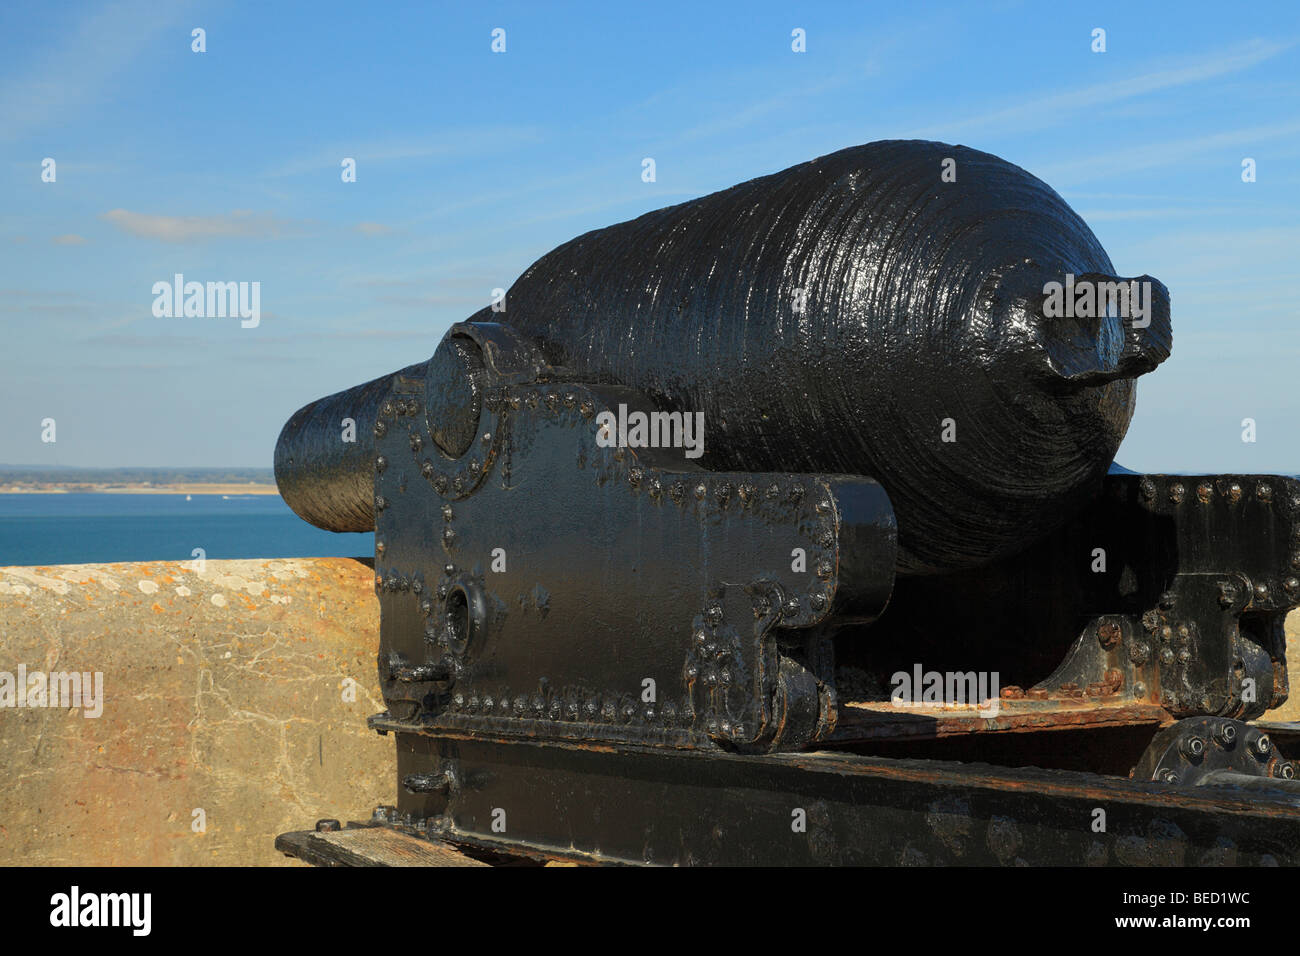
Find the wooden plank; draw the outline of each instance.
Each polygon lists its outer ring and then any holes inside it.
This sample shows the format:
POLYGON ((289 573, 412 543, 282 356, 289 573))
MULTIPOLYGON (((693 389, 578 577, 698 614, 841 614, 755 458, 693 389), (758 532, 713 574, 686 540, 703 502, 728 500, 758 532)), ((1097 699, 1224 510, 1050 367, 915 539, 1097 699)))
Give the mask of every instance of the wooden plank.
POLYGON ((328 832, 302 831, 283 834, 276 838, 276 847, 287 855, 317 866, 481 867, 489 865, 470 857, 448 844, 419 838, 384 827, 357 827, 328 832))

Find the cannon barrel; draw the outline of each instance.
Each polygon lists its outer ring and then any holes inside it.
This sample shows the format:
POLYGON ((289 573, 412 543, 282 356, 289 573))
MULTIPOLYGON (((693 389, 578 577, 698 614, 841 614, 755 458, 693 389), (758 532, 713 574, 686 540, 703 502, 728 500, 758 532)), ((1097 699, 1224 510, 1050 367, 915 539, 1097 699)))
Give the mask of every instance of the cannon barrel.
MULTIPOLYGON (((899 521, 898 573, 930 574, 977 567, 1023 550, 1063 524, 1095 495, 1134 414, 1134 377, 1154 369, 1171 351, 1168 291, 1149 275, 1123 280, 1086 224, 1054 190, 1021 168, 978 150, 932 142, 886 141, 855 147, 576 238, 539 259, 509 288, 503 313, 484 309, 469 321, 506 322, 576 380, 613 382, 637 389, 665 411, 703 412, 706 434, 702 465, 712 470, 821 472, 872 476, 886 488, 899 521), (1147 291, 1141 320, 1105 308, 1052 310, 1046 293, 1053 282, 1070 292, 1088 285, 1147 291)), ((288 503, 314 523, 344 531, 372 527, 366 455, 336 447, 337 417, 359 391, 366 404, 383 388, 376 381, 309 406, 291 420, 277 450, 277 478, 287 449, 288 503), (305 457, 317 456, 319 475, 299 471, 305 457)))
POLYGON ((388 393, 394 375, 424 376, 426 362, 422 362, 320 399, 301 408, 284 424, 276 444, 274 463, 275 477, 281 496, 298 515, 317 527, 336 532, 365 532, 374 531, 374 428, 380 406, 388 393))

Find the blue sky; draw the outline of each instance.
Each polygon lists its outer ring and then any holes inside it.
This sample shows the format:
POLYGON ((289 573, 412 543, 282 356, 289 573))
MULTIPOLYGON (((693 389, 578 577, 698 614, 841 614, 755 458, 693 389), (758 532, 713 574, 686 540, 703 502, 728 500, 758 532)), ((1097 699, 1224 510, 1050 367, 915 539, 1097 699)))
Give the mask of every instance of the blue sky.
POLYGON ((987 150, 1022 166, 1054 186, 1094 229, 1121 275, 1154 274, 1172 291, 1174 357, 1139 384, 1138 410, 1118 460, 1135 470, 1300 471, 1300 4, 1172 3, 1166 11, 1133 3, 655 3, 647 4, 6 2, 0 16, 0 462, 97 466, 270 466, 275 437, 288 414, 307 401, 428 356, 449 324, 467 317, 541 254, 575 235, 852 145, 887 138, 931 138, 987 150), (237 319, 154 318, 152 284, 180 272, 190 279, 260 281, 262 323, 246 330, 237 319), (340 182, 342 158, 357 159, 357 183, 340 182), (57 420, 57 442, 41 442, 41 419, 57 420), (1256 159, 1257 182, 1241 182, 1242 158, 1256 159), (192 28, 206 29, 206 53, 191 52, 192 28), (791 52, 793 28, 806 30, 807 53, 791 52), (655 158, 657 182, 641 181, 642 158, 655 158), (491 32, 506 29, 506 53, 491 53, 491 32), (1106 29, 1106 53, 1091 52, 1093 28, 1106 29), (56 159, 57 181, 41 182, 43 158, 56 159), (1257 442, 1240 440, 1245 417, 1257 420, 1257 442))

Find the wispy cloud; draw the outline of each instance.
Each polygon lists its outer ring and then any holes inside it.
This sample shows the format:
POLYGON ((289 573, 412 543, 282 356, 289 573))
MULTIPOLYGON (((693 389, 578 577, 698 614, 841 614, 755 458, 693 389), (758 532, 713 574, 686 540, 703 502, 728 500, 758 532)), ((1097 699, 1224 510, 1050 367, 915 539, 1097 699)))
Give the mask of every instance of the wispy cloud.
POLYGON ((289 160, 265 172, 268 177, 297 176, 329 169, 339 172, 344 158, 356 159, 358 180, 364 177, 369 166, 410 160, 463 159, 511 150, 521 145, 538 142, 543 138, 535 127, 492 127, 447 129, 435 136, 412 139, 399 139, 347 144, 341 142, 289 160))
POLYGON ((304 221, 280 219, 271 214, 237 210, 228 215, 204 216, 171 216, 146 214, 123 209, 115 209, 103 214, 101 218, 130 235, 174 243, 194 242, 217 238, 249 238, 274 239, 301 233, 310 224, 304 221))
POLYGON ((53 237, 52 242, 57 245, 84 245, 87 241, 84 237, 74 234, 66 234, 53 237))
MULTIPOLYGON (((1121 149, 1107 144, 1097 151, 1064 162, 1034 166, 1031 171, 1045 181, 1066 183, 1115 178, 1118 174, 1183 163, 1191 157, 1231 147, 1240 151, 1241 157, 1250 156, 1257 143, 1300 133, 1300 121, 1290 121, 1221 132, 1203 136, 1171 141, 1160 141, 1141 145, 1127 144, 1121 149)), ((1240 173, 1239 167, 1233 166, 1227 173, 1234 178, 1240 173)))
MULTIPOLYGON (((16 140, 44 128, 57 127, 68 121, 70 115, 109 96, 119 76, 140 59, 141 53, 156 44, 160 35, 174 28, 188 17, 192 4, 184 1, 159 5, 151 0, 129 0, 107 4, 55 33, 62 39, 53 47, 37 52, 31 61, 19 65, 0 89, 0 140, 16 140)), ((57 13, 46 11, 42 14, 57 18, 57 13)))
POLYGON ((1089 110, 1141 96, 1247 70, 1293 47, 1295 42, 1280 42, 1257 39, 1222 53, 1202 53, 1167 66, 1134 76, 1034 98, 1026 102, 974 116, 966 116, 943 123, 909 131, 905 138, 949 139, 963 132, 977 130, 985 138, 998 134, 1029 131, 1078 121, 1089 110))

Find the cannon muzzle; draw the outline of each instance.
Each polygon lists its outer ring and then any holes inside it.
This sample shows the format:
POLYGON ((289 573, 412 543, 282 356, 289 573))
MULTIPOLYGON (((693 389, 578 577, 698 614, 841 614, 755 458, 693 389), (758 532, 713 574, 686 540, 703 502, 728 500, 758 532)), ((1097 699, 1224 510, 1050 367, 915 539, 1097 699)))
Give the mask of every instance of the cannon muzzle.
POLYGON ((298 515, 315 526, 334 532, 369 532, 374 530, 374 431, 380 408, 396 376, 424 377, 427 363, 422 362, 312 402, 295 412, 284 426, 277 441, 274 459, 275 478, 282 497, 298 515))

